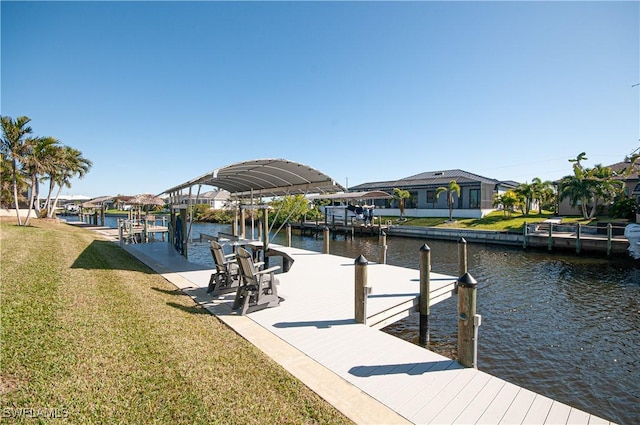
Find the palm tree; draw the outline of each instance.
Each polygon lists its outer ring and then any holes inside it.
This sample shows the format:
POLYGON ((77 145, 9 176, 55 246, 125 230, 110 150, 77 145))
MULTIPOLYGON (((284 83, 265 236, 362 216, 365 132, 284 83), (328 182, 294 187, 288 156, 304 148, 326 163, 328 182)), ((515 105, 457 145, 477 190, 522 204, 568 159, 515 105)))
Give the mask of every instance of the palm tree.
POLYGON ((531 185, 526 183, 521 183, 515 188, 515 192, 522 200, 522 212, 524 215, 528 215, 530 211, 532 203, 534 199, 534 189, 532 183, 531 185))
POLYGON ((395 199, 398 200, 400 212, 400 216, 401 220, 404 216, 405 206, 405 199, 411 198, 410 197, 410 193, 409 191, 397 188, 393 189, 395 199))
POLYGON ((29 148, 27 153, 23 160, 25 173, 27 177, 31 179, 31 194, 28 213, 24 225, 28 225, 32 210, 35 208, 36 214, 39 218, 40 214, 39 197, 39 181, 54 164, 54 159, 55 151, 59 146, 59 141, 52 137, 29 138, 27 144, 29 148))
POLYGON ((568 198, 572 208, 574 208, 580 203, 582 214, 585 219, 588 218, 587 206, 588 201, 591 197, 591 190, 589 182, 585 179, 574 176, 565 176, 560 180, 559 191, 559 198, 561 201, 568 198))
POLYGON ((447 204, 449 208, 449 221, 452 221, 452 216, 454 203, 454 199, 453 194, 455 193, 459 198, 461 193, 461 187, 457 184, 456 180, 451 180, 448 185, 449 186, 443 187, 438 187, 435 194, 437 199, 442 193, 447 193, 447 204))
POLYGON ((520 202, 519 196, 512 190, 509 190, 504 193, 494 195, 493 204, 494 207, 501 207, 503 211, 503 215, 510 218, 514 209, 520 202))
MULTIPOLYGON (((14 203, 13 194, 13 182, 11 173, 7 172, 0 172, 0 204, 2 208, 10 209, 14 203)), ((17 177, 17 184, 18 188, 17 192, 19 197, 19 202, 26 202, 26 198, 22 195, 27 191, 28 186, 21 172, 17 177)), ((4 171, 6 170, 10 170, 12 166, 12 162, 4 154, 0 156, 1 163, 0 166, 0 170, 4 171)))
POLYGON ((52 217, 54 214, 56 205, 63 186, 70 187, 70 182, 73 177, 83 178, 90 169, 92 165, 92 161, 84 158, 79 150, 63 145, 56 169, 48 178, 53 179, 58 186, 58 190, 54 202, 48 204, 47 216, 52 217))
POLYGON ((618 195, 623 194, 624 182, 613 178, 614 174, 610 167, 604 167, 600 164, 596 164, 593 169, 588 170, 588 179, 589 179, 592 192, 592 198, 593 202, 591 211, 588 218, 593 219, 596 215, 598 205, 602 204, 606 205, 612 203, 618 195))
POLYGON ((543 182, 540 178, 536 177, 532 179, 531 187, 532 195, 533 200, 536 200, 538 204, 538 209, 540 216, 542 213, 544 204, 547 204, 552 201, 554 193, 552 188, 553 186, 552 182, 548 181, 543 182))
POLYGON ((581 152, 576 158, 577 159, 569 159, 569 162, 575 163, 573 165, 574 175, 579 178, 583 178, 585 173, 585 170, 581 163, 582 160, 588 160, 588 159, 585 152, 581 152))
POLYGON ((25 116, 21 116, 14 120, 10 117, 3 115, 0 119, 3 133, 2 138, 1 150, 3 155, 11 162, 11 172, 14 204, 18 221, 18 225, 23 225, 19 211, 18 185, 19 175, 21 171, 22 161, 28 148, 27 140, 27 136, 32 133, 32 129, 27 125, 31 119, 25 116))

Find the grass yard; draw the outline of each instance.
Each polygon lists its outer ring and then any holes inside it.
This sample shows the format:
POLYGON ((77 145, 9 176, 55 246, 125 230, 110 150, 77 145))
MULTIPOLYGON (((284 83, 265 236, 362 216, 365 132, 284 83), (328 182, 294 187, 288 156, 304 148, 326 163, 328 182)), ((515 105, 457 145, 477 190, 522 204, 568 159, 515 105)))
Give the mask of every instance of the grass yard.
MULTIPOLYGON (((398 222, 398 217, 383 217, 383 222, 390 220, 395 224, 410 226, 439 227, 481 230, 508 231, 521 231, 525 221, 529 224, 538 223, 555 216, 551 213, 538 214, 533 212, 526 216, 519 213, 514 213, 509 217, 505 216, 501 211, 495 211, 482 218, 476 219, 463 219, 454 217, 455 221, 450 223, 447 222, 448 218, 435 218, 431 217, 423 218, 417 218, 407 217, 406 221, 398 222)), ((580 217, 563 217, 562 223, 570 223, 579 222, 585 225, 589 224, 592 220, 584 220, 580 217)))
POLYGON ((94 233, 53 221, 32 220, 32 227, 17 227, 11 219, 0 222, 1 293, 1 330, 0 407, 3 419, 15 423, 34 423, 33 415, 43 423, 53 416, 60 417, 66 423, 89 424, 119 423, 196 424, 260 424, 351 423, 348 419, 257 349, 141 263, 113 243, 101 240, 94 233))

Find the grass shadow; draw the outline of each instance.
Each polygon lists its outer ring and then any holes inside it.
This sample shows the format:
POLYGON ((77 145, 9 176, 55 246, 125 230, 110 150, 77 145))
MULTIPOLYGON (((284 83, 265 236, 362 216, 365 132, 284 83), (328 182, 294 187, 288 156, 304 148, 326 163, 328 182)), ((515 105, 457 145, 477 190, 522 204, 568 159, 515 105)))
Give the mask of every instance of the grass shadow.
POLYGON ((180 304, 172 302, 167 302, 166 304, 171 307, 178 309, 191 314, 200 314, 213 315, 209 311, 200 305, 185 306, 185 305, 180 304))
POLYGON ((150 274, 155 274, 152 270, 136 258, 112 242, 101 240, 94 240, 90 245, 85 248, 79 256, 78 256, 70 267, 74 268, 92 270, 120 270, 135 271, 150 274))

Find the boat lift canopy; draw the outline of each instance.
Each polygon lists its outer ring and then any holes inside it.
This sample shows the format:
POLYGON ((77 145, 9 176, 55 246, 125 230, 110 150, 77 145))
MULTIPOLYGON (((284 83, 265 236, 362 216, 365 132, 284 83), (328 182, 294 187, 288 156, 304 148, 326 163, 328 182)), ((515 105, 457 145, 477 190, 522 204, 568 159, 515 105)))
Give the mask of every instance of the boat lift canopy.
POLYGON ((217 169, 167 190, 163 193, 174 193, 186 188, 197 185, 210 185, 227 191, 238 198, 250 196, 277 196, 344 191, 343 187, 327 175, 309 166, 284 159, 258 159, 233 164, 217 169))
MULTIPOLYGON (((205 185, 213 186, 230 192, 232 196, 238 199, 250 197, 252 206, 254 197, 273 197, 291 195, 306 195, 312 193, 327 193, 345 191, 345 188, 327 175, 309 166, 284 159, 256 159, 232 164, 215 170, 164 191, 173 199, 174 195, 181 193, 183 189, 188 189, 190 198, 192 186, 198 186, 198 194, 200 186, 205 185)), ((269 242, 269 231, 266 206, 263 206, 263 253, 267 250, 269 242)), ((233 228, 234 236, 237 229, 237 213, 233 228)), ((191 226, 187 232, 187 241, 191 231, 191 226)))

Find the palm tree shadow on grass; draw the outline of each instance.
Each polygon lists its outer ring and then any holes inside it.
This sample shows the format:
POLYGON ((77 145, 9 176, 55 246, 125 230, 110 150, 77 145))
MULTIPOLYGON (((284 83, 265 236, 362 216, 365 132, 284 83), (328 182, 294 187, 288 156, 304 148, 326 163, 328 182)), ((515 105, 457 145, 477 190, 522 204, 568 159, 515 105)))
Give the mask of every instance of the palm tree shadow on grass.
POLYGON ((203 307, 199 305, 195 305, 187 306, 180 304, 172 302, 167 302, 166 304, 171 307, 178 309, 191 314, 198 314, 211 315, 211 313, 203 307))
POLYGON ((122 270, 135 271, 150 274, 155 274, 155 272, 130 254, 113 243, 109 241, 95 240, 81 252, 70 268, 75 268, 91 270, 122 270))

